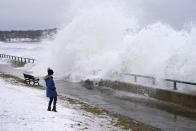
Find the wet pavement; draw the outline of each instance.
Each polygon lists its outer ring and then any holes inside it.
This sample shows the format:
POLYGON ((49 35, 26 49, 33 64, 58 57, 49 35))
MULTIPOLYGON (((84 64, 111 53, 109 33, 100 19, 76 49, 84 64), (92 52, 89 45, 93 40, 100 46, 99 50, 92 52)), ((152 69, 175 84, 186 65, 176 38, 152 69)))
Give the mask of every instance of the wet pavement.
MULTIPOLYGON (((168 131, 196 131, 196 121, 191 118, 178 115, 161 110, 155 107, 151 107, 146 105, 139 102, 129 101, 129 99, 136 98, 140 99, 144 99, 148 100, 150 98, 146 97, 137 95, 126 92, 119 91, 111 89, 112 88, 102 87, 96 87, 92 89, 88 89, 84 87, 79 83, 75 83, 67 82, 59 80, 56 80, 55 83, 56 83, 57 91, 61 94, 63 94, 72 98, 78 99, 82 101, 100 108, 106 109, 113 112, 126 116, 130 117, 130 118, 143 123, 168 131), (129 96, 128 98, 126 97, 129 96)), ((14 69, 12 67, 5 65, 0 65, 0 72, 3 72, 16 75, 20 77, 22 77, 22 70, 14 69)))
MULTIPOLYGON (((72 83, 61 81, 56 81, 57 91, 73 98, 76 98, 88 103, 107 110, 118 113, 122 115, 127 116, 135 120, 164 130, 171 131, 195 131, 196 129, 196 121, 190 119, 182 116, 179 116, 175 114, 166 112, 162 110, 154 108, 141 104, 140 103, 126 100, 122 100, 124 96, 122 92, 105 87, 97 87, 93 89, 88 89, 82 86, 78 83, 72 83)), ((144 96, 137 96, 130 93, 130 95, 129 99, 131 99, 131 97, 137 97, 139 98, 144 96)))

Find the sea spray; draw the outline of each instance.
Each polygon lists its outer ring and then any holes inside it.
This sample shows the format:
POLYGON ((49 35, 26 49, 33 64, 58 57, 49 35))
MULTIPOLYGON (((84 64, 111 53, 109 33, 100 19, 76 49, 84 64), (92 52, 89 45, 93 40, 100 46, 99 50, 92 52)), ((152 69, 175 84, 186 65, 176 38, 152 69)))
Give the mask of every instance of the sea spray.
MULTIPOLYGON (((32 69, 36 72, 42 73, 46 70, 48 66, 54 69, 55 73, 55 76, 65 78, 72 81, 78 81, 88 79, 114 79, 120 73, 134 73, 153 76, 161 78, 170 78, 184 80, 194 81, 196 77, 196 72, 194 68, 196 64, 195 57, 196 56, 195 51, 196 47, 195 40, 196 31, 194 27, 191 27, 190 31, 186 30, 176 30, 167 24, 161 22, 157 22, 146 26, 141 26, 138 21, 136 15, 130 16, 126 15, 126 7, 123 5, 116 6, 117 4, 108 6, 108 2, 100 4, 100 3, 93 2, 81 8, 78 5, 77 11, 71 11, 73 16, 71 18, 69 23, 65 24, 63 29, 58 34, 55 40, 51 42, 45 50, 41 54, 40 63, 32 69)), ((116 0, 114 3, 120 2, 116 0)))

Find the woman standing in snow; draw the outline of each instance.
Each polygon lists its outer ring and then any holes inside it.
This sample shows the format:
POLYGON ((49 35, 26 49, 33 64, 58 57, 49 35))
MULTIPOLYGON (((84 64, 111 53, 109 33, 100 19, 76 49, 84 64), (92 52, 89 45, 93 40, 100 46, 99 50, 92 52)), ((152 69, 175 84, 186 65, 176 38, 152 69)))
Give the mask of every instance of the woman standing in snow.
POLYGON ((48 106, 48 111, 51 111, 51 106, 53 101, 53 107, 52 111, 57 112, 56 109, 57 95, 55 84, 53 78, 53 73, 54 73, 52 69, 48 68, 48 74, 45 78, 46 86, 47 87, 46 92, 46 96, 50 98, 48 106))

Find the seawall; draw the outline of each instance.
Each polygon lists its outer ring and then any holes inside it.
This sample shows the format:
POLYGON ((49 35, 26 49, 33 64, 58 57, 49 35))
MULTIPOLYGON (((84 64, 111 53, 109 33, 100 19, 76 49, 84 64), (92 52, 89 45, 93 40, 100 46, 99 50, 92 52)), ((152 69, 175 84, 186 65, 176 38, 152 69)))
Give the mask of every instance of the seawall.
POLYGON ((196 95, 189 94, 178 92, 174 90, 168 90, 157 88, 150 87, 146 86, 144 86, 133 84, 122 82, 116 81, 104 80, 103 80, 98 83, 99 86, 103 86, 112 88, 116 90, 120 90, 128 92, 132 92, 133 93, 142 95, 147 96, 164 101, 177 104, 191 108, 192 108, 196 109, 196 95))

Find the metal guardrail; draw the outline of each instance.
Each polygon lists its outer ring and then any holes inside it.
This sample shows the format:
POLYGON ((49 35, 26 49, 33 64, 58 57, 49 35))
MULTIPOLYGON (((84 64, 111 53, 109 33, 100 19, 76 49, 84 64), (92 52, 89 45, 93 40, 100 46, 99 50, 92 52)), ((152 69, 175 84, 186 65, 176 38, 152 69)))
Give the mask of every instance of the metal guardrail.
MULTIPOLYGON (((15 61, 27 63, 34 63, 35 61, 35 59, 20 57, 3 54, 0 54, 0 58, 7 58, 15 61)), ((156 78, 151 76, 147 76, 138 74, 122 73, 120 74, 124 75, 133 76, 134 78, 134 82, 137 82, 138 78, 143 78, 150 79, 152 80, 152 84, 155 85, 156 81, 156 78)), ((170 79, 163 79, 166 81, 173 82, 173 89, 176 90, 177 90, 177 83, 187 84, 192 85, 196 85, 196 83, 192 82, 183 81, 170 79)))
MULTIPOLYGON (((141 78, 145 78, 150 79, 152 80, 152 84, 155 85, 156 79, 155 77, 142 75, 136 74, 122 73, 120 74, 131 76, 135 77, 134 78, 134 82, 137 82, 137 79, 141 77, 141 78)), ((177 90, 177 83, 179 83, 191 85, 196 85, 196 83, 192 82, 183 81, 170 79, 162 79, 169 82, 173 82, 173 89, 176 90, 177 90)))
POLYGON ((137 82, 137 80, 139 77, 144 78, 151 79, 152 80, 152 84, 155 85, 155 82, 156 78, 155 77, 142 75, 136 74, 122 73, 120 74, 131 76, 135 77, 134 78, 134 82, 137 82))
POLYGON ((35 59, 29 58, 27 58, 15 56, 3 54, 0 54, 0 58, 5 58, 19 62, 28 63, 34 63, 35 61, 35 59))
POLYGON ((183 81, 177 80, 167 79, 163 79, 166 81, 173 82, 174 91, 175 90, 177 90, 177 83, 189 84, 190 85, 196 85, 196 83, 183 81))

